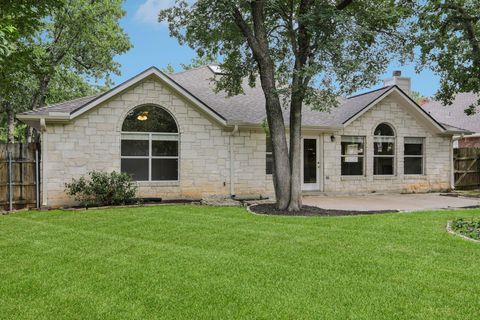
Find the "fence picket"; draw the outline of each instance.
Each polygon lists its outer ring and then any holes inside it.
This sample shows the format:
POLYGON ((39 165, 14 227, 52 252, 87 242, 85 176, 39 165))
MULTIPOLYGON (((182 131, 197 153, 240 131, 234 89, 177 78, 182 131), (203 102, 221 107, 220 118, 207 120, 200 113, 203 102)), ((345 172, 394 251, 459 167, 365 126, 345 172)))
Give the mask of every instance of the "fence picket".
POLYGON ((0 144, 0 209, 10 209, 10 202, 14 210, 27 207, 35 207, 37 203, 37 198, 40 199, 40 188, 37 189, 37 181, 40 181, 40 174, 37 178, 37 168, 36 151, 39 150, 39 145, 34 143, 28 144, 0 144), (10 153, 12 157, 11 165, 9 168, 8 154, 10 153), (11 190, 9 183, 9 172, 12 179, 11 190))
POLYGON ((480 148, 461 148, 454 150, 454 164, 455 186, 458 189, 476 189, 480 188, 480 148))

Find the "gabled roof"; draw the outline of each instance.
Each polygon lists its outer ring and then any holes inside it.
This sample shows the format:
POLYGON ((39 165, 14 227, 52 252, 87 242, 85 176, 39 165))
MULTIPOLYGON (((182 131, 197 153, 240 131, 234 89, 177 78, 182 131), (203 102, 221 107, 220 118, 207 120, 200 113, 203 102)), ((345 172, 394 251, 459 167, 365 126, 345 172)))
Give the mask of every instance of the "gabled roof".
POLYGON ((480 111, 477 107, 477 113, 469 116, 463 111, 471 105, 476 103, 480 99, 479 95, 472 93, 458 93, 453 101, 452 105, 443 105, 443 103, 439 101, 432 101, 422 106, 424 110, 439 121, 458 128, 463 128, 473 132, 480 133, 480 111))
MULTIPOLYGON (((223 125, 234 125, 257 126, 261 125, 266 117, 264 93, 258 80, 255 87, 250 87, 246 79, 242 85, 244 93, 230 98, 224 91, 215 92, 213 79, 221 74, 215 72, 216 68, 204 67, 188 70, 172 75, 168 75, 153 67, 148 69, 107 92, 93 96, 81 98, 32 111, 22 113, 17 117, 21 120, 29 120, 42 118, 56 120, 71 120, 132 86, 147 77, 155 77, 169 86, 210 116, 223 125)), ((430 116, 396 86, 389 86, 347 98, 340 98, 339 106, 328 111, 320 111, 314 110, 309 106, 304 106, 302 120, 303 128, 338 129, 346 126, 372 107, 391 92, 396 92, 404 97, 418 116, 422 117, 440 132, 447 132, 446 128, 430 116)), ((289 113, 284 109, 284 119, 288 123, 289 113)))
POLYGON ((42 118, 56 120, 71 120, 84 113, 143 80, 150 77, 154 77, 161 81, 188 100, 197 107, 222 125, 226 125, 226 119, 212 109, 196 97, 182 87, 168 76, 155 67, 151 67, 143 72, 115 87, 103 93, 96 95, 77 99, 30 111, 22 113, 16 116, 21 120, 30 120, 42 118))

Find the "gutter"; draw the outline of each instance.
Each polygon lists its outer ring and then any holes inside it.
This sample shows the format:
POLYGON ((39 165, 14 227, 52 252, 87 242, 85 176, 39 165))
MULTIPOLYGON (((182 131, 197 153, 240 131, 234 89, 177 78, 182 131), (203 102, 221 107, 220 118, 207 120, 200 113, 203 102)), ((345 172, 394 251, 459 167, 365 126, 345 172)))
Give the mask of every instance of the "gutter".
POLYGON ((229 136, 229 151, 230 171, 230 177, 229 181, 230 189, 230 194, 231 198, 234 198, 235 196, 234 173, 235 175, 234 168, 234 152, 233 147, 234 143, 234 136, 238 131, 238 125, 235 125, 232 131, 229 136))

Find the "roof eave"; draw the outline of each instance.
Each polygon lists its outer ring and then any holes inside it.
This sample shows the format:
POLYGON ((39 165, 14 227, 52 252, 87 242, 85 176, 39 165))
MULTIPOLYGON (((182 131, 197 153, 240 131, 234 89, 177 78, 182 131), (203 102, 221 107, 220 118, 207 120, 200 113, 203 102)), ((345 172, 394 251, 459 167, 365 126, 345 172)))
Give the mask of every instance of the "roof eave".
MULTIPOLYGON (((314 130, 319 131, 330 132, 339 130, 343 129, 343 126, 339 125, 340 126, 318 126, 306 125, 302 125, 301 129, 304 130, 314 130)), ((263 124, 261 123, 254 123, 238 121, 227 121, 227 126, 232 127, 237 126, 243 128, 263 128, 263 124)), ((286 129, 288 132, 288 127, 286 129)))

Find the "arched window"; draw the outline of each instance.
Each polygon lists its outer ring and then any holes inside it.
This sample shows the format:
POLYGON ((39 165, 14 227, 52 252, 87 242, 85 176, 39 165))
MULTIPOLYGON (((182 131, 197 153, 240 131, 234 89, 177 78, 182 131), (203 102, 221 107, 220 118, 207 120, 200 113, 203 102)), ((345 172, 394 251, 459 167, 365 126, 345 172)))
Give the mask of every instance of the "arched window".
POLYGON ((121 171, 130 174, 135 181, 178 181, 178 165, 179 137, 177 124, 171 114, 161 107, 150 105, 136 107, 127 114, 122 126, 121 143, 121 171))
POLYGON ((374 175, 394 175, 395 169, 395 133, 393 129, 390 125, 385 123, 381 123, 375 128, 374 133, 374 175))

